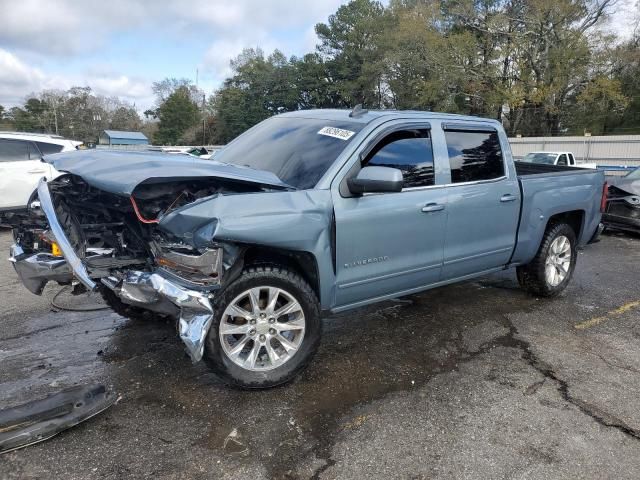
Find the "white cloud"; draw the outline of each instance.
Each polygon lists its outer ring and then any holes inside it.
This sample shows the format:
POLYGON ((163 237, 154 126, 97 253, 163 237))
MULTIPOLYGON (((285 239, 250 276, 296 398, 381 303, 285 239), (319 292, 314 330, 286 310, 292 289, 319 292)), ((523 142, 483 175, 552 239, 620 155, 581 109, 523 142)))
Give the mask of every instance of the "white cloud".
POLYGON ((90 70, 84 75, 46 75, 41 69, 29 66, 15 55, 5 50, 0 47, 0 104, 8 107, 22 104, 28 94, 45 90, 66 90, 73 86, 90 86, 95 93, 107 96, 115 96, 130 102, 136 102, 139 109, 145 109, 153 104, 153 97, 150 86, 151 82, 147 79, 135 78, 109 73, 103 74, 90 70))
MULTIPOLYGON (((313 25, 324 20, 347 0, 164 0, 109 0, 0 0, 1 23, 0 32, 0 104, 19 104, 26 94, 46 88, 66 89, 74 85, 89 85, 98 93, 117 96, 149 106, 153 103, 150 88, 152 79, 133 78, 124 71, 115 71, 101 66, 101 55, 120 36, 137 32, 170 42, 174 39, 187 47, 193 45, 200 49, 208 43, 199 65, 202 86, 209 91, 217 87, 230 72, 229 62, 245 48, 260 47, 268 54, 277 47, 287 55, 305 53, 315 46, 313 25), (65 73, 67 62, 73 62, 75 74, 65 73)), ((131 51, 120 52, 126 63, 134 52, 144 61, 144 51, 154 47, 152 43, 144 45, 127 45, 131 51)), ((162 66, 152 65, 154 80, 162 66)))
POLYGON ((105 45, 109 35, 115 32, 149 27, 166 35, 183 35, 201 31, 203 36, 213 36, 218 40, 231 41, 239 35, 259 39, 269 35, 271 31, 292 28, 305 28, 310 24, 324 20, 345 0, 274 0, 266 1, 244 0, 169 0, 162 2, 151 0, 58 0, 0 0, 0 11, 3 17, 0 32, 0 43, 3 47, 41 54, 73 55, 83 52, 94 51, 105 45))
POLYGON ((603 31, 610 32, 616 34, 622 40, 628 40, 633 36, 634 30, 637 27, 640 20, 640 0, 617 0, 608 12, 608 18, 603 25, 603 31))

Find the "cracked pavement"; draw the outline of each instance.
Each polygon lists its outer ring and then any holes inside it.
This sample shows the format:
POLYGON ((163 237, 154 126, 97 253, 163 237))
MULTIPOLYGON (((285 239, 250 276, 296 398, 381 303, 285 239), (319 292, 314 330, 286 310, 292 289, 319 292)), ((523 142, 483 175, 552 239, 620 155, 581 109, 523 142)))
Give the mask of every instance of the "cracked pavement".
MULTIPOLYGON (((408 478, 415 479, 638 478, 640 458, 640 237, 611 235, 580 252, 575 275, 568 289, 557 299, 538 299, 520 291, 511 271, 334 316, 325 321, 323 343, 310 368, 292 384, 267 391, 245 392, 223 387, 202 364, 191 365, 170 323, 158 319, 130 322, 109 311, 81 312, 55 311, 48 302, 60 287, 48 286, 43 297, 33 296, 21 286, 7 262, 0 263, 0 409, 74 384, 100 381, 112 386, 123 398, 105 413, 40 444, 0 456, 0 478, 118 479, 123 478, 287 478, 408 478)), ((0 251, 7 252, 11 236, 0 231, 0 251)), ((75 304, 93 299, 65 299, 75 304)))

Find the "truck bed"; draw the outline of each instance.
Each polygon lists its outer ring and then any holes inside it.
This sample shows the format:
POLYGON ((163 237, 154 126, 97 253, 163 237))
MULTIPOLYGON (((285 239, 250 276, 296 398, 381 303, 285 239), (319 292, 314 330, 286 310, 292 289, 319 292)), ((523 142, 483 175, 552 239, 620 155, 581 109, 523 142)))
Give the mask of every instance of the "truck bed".
POLYGON ((541 174, 563 174, 567 172, 576 173, 593 173, 593 169, 565 166, 536 163, 532 163, 519 161, 515 161, 514 163, 517 175, 520 176, 536 175, 541 174))
POLYGON ((521 190, 521 217, 518 229, 517 242, 512 261, 517 264, 526 264, 533 258, 541 242, 548 220, 556 215, 574 212, 581 218, 579 231, 577 232, 578 244, 582 246, 588 242, 596 229, 601 217, 600 206, 605 175, 600 170, 519 162, 514 162, 521 190))

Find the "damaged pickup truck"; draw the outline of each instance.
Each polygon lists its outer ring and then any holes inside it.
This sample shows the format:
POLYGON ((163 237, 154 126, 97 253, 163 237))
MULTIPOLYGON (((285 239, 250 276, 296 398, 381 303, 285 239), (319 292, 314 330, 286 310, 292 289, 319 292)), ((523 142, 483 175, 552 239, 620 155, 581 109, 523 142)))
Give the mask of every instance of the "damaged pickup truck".
POLYGON ((521 285, 538 296, 555 296, 565 288, 575 268, 578 248, 588 243, 599 225, 605 190, 603 172, 566 167, 514 163, 506 135, 498 121, 426 112, 367 111, 357 107, 354 111, 320 110, 288 113, 268 119, 241 135, 210 161, 152 153, 93 151, 48 156, 44 159, 64 175, 38 186, 40 209, 15 228, 11 259, 26 288, 39 295, 47 281, 79 282, 89 290, 99 290, 114 311, 132 318, 147 310, 176 318, 178 333, 193 361, 204 359, 223 380, 238 387, 265 388, 289 381, 307 365, 319 345, 322 313, 341 311, 514 267, 521 285))

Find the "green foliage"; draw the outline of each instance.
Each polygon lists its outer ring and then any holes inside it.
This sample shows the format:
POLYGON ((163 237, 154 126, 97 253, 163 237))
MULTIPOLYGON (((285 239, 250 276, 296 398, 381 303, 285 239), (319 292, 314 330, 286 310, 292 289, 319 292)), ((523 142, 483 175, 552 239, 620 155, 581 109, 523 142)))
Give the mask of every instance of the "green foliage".
POLYGON ((197 123, 200 117, 198 107, 191 97, 189 88, 185 86, 180 86, 172 93, 167 98, 158 108, 158 116, 159 120, 158 130, 154 137, 154 142, 163 145, 175 145, 183 134, 191 127, 197 123))

